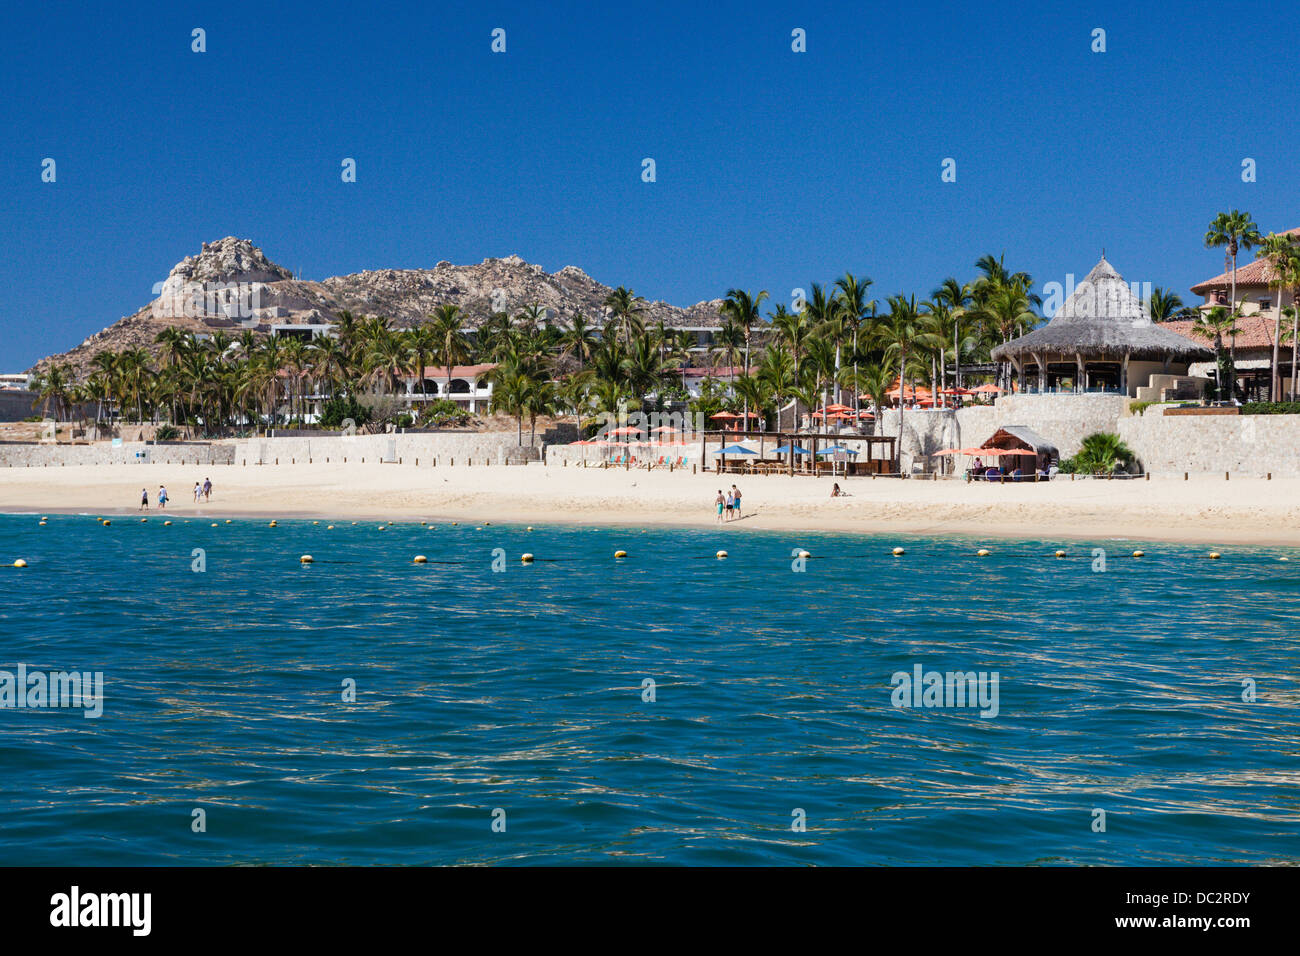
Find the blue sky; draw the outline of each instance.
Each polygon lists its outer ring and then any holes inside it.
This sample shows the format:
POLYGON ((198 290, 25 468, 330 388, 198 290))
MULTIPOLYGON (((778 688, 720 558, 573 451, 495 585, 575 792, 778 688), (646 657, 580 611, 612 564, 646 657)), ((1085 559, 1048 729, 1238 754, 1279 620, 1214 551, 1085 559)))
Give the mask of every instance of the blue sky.
POLYGON ((13 5, 0 38, 5 114, 0 130, 4 249, 0 259, 0 371, 19 370, 138 309, 176 261, 226 234, 252 238, 275 261, 311 279, 379 267, 422 267, 516 253, 551 270, 574 263, 601 281, 681 305, 723 295, 728 287, 765 288, 786 302, 791 289, 851 271, 873 277, 877 297, 904 291, 925 296, 945 275, 971 278, 978 255, 998 252, 1042 283, 1088 272, 1102 249, 1126 278, 1178 289, 1220 271, 1223 253, 1204 249, 1200 238, 1217 210, 1248 209, 1264 231, 1300 226, 1300 142, 1293 117, 1299 12, 1275 5, 1259 18, 1236 6, 1144 2, 1071 4, 761 3, 304 4, 13 5), (206 29, 207 53, 191 53, 191 28, 206 29), (357 159, 357 183, 340 181, 342 158, 357 159), (57 183, 41 183, 43 158, 57 160, 57 183), (943 158, 957 160, 957 182, 940 182, 943 158), (506 29, 506 54, 490 52, 493 28, 506 29), (1257 161, 1257 182, 1241 182, 1242 158, 1257 161), (791 30, 806 30, 807 53, 791 52, 791 30), (642 158, 655 159, 657 182, 641 182, 642 158), (1090 51, 1096 27, 1106 29, 1106 53, 1090 51))

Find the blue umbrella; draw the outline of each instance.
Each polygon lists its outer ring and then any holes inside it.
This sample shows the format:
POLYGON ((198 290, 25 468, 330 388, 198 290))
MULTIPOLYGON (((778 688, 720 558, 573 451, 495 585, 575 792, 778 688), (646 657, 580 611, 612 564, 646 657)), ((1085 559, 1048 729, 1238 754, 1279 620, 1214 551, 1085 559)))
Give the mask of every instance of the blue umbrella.
POLYGON ((839 451, 843 451, 851 455, 856 455, 860 453, 856 450, 841 446, 836 445, 820 450, 817 454, 821 456, 832 454, 839 451))
POLYGON ((757 455, 757 452, 743 446, 737 444, 715 451, 714 454, 722 455, 735 454, 757 455))
MULTIPOLYGON (((787 454, 791 453, 792 446, 788 444, 774 449, 774 453, 779 454, 787 454)), ((811 453, 809 451, 799 446, 793 446, 793 453, 797 455, 807 455, 811 453)))

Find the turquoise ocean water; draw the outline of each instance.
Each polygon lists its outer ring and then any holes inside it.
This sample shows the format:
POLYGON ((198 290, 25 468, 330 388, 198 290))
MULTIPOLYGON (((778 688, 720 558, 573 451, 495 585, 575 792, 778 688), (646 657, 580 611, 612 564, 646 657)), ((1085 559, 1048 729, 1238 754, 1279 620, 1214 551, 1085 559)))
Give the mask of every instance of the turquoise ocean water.
POLYGON ((1300 861, 1300 552, 1226 547, 1216 562, 1201 547, 1123 542, 996 541, 819 534, 473 526, 284 521, 136 520, 52 515, 44 528, 31 516, 0 516, 0 564, 24 557, 27 569, 0 568, 0 671, 103 671, 103 717, 88 720, 78 709, 0 709, 0 864, 219 864, 1237 864, 1300 861), (965 707, 894 707, 890 675, 922 670, 998 672, 999 709, 990 720, 965 707), (813 552, 803 571, 792 570, 792 548, 813 552), (1106 549, 1106 571, 1094 571, 1093 547, 1106 549), (504 572, 492 571, 493 548, 505 551, 504 572), (206 832, 194 832, 194 810, 204 810, 206 832), (191 570, 202 548, 206 571, 191 570))

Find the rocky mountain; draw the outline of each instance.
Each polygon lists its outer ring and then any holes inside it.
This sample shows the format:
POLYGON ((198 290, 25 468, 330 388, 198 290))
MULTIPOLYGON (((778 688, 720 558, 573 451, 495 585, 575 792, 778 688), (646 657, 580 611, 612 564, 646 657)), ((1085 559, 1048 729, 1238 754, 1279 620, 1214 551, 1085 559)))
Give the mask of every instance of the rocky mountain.
MULTIPOLYGON (((476 265, 454 265, 443 260, 430 269, 383 269, 312 281, 301 280, 267 258, 250 240, 229 237, 203 245, 200 254, 184 258, 155 289, 159 296, 133 314, 91 336, 71 350, 42 359, 31 371, 39 372, 56 363, 68 363, 81 372, 99 350, 156 349, 154 338, 164 328, 177 327, 208 334, 222 329, 234 337, 247 328, 267 334, 276 326, 331 323, 341 311, 389 317, 396 328, 420 324, 439 304, 459 304, 472 327, 484 321, 493 310, 514 313, 533 304, 550 311, 550 321, 565 324, 578 310, 599 323, 610 288, 571 265, 551 274, 517 256, 489 258, 476 265)), ((719 299, 681 308, 657 301, 645 304, 643 315, 649 326, 662 322, 668 327, 709 328, 720 325, 719 299)))

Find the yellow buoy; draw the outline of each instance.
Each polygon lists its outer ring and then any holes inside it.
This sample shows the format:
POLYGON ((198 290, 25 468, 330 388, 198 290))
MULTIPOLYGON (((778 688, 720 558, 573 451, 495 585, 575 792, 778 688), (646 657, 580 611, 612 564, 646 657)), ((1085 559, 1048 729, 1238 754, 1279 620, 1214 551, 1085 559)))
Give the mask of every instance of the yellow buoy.
POLYGON ((299 560, 301 564, 309 564, 313 563, 313 558, 310 554, 306 554, 301 556, 299 560))
POLYGON ((326 530, 330 530, 334 529, 334 525, 328 525, 326 530))
POLYGON ((525 529, 530 532, 533 531, 533 527, 531 526, 529 526, 525 529))
POLYGON ((534 556, 530 553, 524 553, 521 557, 521 561, 524 563, 530 563, 534 561, 534 556))
POLYGON ((992 553, 987 549, 980 549, 976 552, 978 557, 988 556, 992 553))
POLYGON ((313 520, 313 525, 318 525, 319 523, 319 521, 317 520, 313 520))
POLYGON ((719 559, 724 559, 728 557, 728 553, 724 550, 720 550, 716 552, 716 557, 719 559))
POLYGON ((147 517, 141 517, 140 520, 143 524, 143 522, 147 522, 147 517))
POLYGON ((232 520, 230 519, 226 519, 224 524, 228 524, 232 523, 232 520))
POLYGON ((451 524, 453 526, 457 526, 458 522, 453 521, 451 524))
POLYGON ((806 550, 800 550, 797 556, 800 558, 808 558, 812 557, 811 553, 806 550))
POLYGON ((1279 558, 1279 560, 1284 562, 1289 561, 1288 557, 1283 556, 1279 558))
POLYGON ((386 526, 387 525, 379 525, 378 527, 377 525, 377 530, 385 530, 386 526))
POLYGON ((268 523, 268 527, 277 527, 277 521, 273 520, 268 523))
POLYGON ((427 563, 427 557, 423 555, 417 555, 413 558, 414 563, 421 564, 427 563))
POLYGON ((1209 559, 1217 559, 1221 558, 1221 554, 1217 552, 1209 552, 1209 559))
POLYGON ((901 547, 895 547, 892 551, 893 556, 901 556, 905 554, 905 550, 901 547))
POLYGON ((1144 551, 1140 550, 1137 550, 1132 553, 1132 557, 1139 558, 1144 557, 1144 551))
POLYGON ((164 522, 164 526, 168 526, 172 525, 172 521, 170 520, 165 520, 164 522))
POLYGON ((109 526, 112 522, 108 519, 104 519, 103 521, 103 525, 105 526, 109 526))
POLYGON ((628 553, 624 550, 616 550, 613 556, 617 559, 626 558, 628 553))
POLYGON ((21 558, 14 561, 12 566, 15 568, 23 568, 27 567, 27 562, 21 558))
POLYGON ((48 521, 48 516, 42 516, 41 521, 48 521))
POLYGON ((211 523, 211 527, 218 527, 218 525, 216 522, 212 522, 214 523, 211 523))

